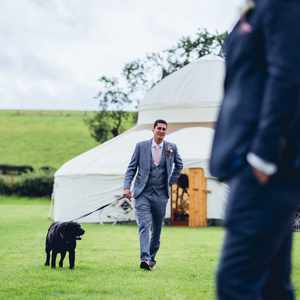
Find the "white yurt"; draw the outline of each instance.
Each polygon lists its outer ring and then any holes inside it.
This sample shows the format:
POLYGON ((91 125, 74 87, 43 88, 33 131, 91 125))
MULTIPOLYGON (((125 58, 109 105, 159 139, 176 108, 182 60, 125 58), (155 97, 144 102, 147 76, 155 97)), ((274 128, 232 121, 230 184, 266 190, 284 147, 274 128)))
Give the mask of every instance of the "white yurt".
POLYGON ((114 202, 106 208, 81 219, 80 222, 96 223, 129 221, 135 218, 131 203, 120 201, 113 201, 122 195, 123 178, 135 146, 137 142, 151 138, 153 122, 157 119, 165 119, 168 123, 168 133, 166 140, 176 143, 184 165, 183 172, 188 181, 186 186, 173 186, 171 196, 167 210, 166 218, 176 225, 204 226, 208 223, 202 220, 219 220, 223 218, 224 207, 226 199, 226 186, 218 182, 209 175, 207 168, 213 132, 212 126, 215 120, 222 94, 224 68, 222 59, 214 56, 206 56, 172 74, 165 78, 149 91, 139 105, 137 126, 114 138, 74 158, 63 165, 55 174, 54 188, 53 193, 52 218, 56 221, 64 221, 71 220, 94 210, 103 205, 114 202))

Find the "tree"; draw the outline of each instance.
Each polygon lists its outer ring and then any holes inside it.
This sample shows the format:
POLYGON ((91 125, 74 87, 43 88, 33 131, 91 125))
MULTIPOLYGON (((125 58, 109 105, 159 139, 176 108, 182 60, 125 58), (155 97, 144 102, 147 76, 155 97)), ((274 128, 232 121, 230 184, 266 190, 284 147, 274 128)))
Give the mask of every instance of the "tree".
POLYGON ((122 72, 122 76, 127 82, 127 88, 131 97, 135 96, 131 101, 138 101, 143 97, 145 93, 161 80, 165 77, 187 65, 188 64, 197 60, 203 56, 210 54, 221 56, 223 56, 222 47, 224 40, 227 35, 227 32, 220 34, 212 34, 205 30, 198 30, 194 35, 181 38, 175 46, 171 48, 158 53, 147 54, 145 58, 135 60, 125 65, 122 72))
POLYGON ((101 87, 99 92, 96 98, 99 102, 99 106, 101 110, 92 117, 87 117, 85 121, 89 128, 92 136, 96 141, 103 142, 116 136, 130 127, 136 122, 137 115, 136 111, 131 113, 124 110, 132 103, 128 89, 122 86, 117 78, 110 78, 106 76, 102 76, 99 80, 101 87))
POLYGON ((95 140, 101 143, 110 139, 118 135, 129 128, 136 123, 137 116, 137 112, 115 111, 107 111, 103 110, 98 112, 92 117, 86 118, 85 121, 90 129, 91 135, 95 140))
POLYGON ((192 62, 197 60, 201 57, 210 54, 222 56, 222 45, 227 33, 221 33, 212 34, 205 30, 198 30, 194 35, 181 38, 174 47, 157 53, 151 53, 142 58, 126 63, 119 78, 111 78, 104 76, 99 78, 100 90, 96 98, 99 102, 100 111, 93 117, 86 120, 92 135, 96 140, 102 142, 121 133, 136 120, 136 115, 125 112, 129 110, 136 110, 139 101, 144 97, 145 93, 165 77, 192 62))

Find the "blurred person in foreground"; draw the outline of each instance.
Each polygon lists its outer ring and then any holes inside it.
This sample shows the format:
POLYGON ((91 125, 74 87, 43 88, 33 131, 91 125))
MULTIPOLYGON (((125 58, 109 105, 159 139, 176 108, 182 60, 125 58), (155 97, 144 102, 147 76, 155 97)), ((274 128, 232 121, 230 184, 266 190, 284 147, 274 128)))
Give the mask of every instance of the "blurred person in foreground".
POLYGON ((176 144, 164 141, 167 131, 167 121, 160 119, 154 122, 153 129, 153 138, 137 143, 132 157, 127 169, 124 180, 124 189, 123 193, 129 200, 132 196, 135 200, 136 217, 139 229, 140 247, 140 268, 151 271, 156 263, 156 255, 160 246, 160 240, 161 230, 166 211, 166 207, 169 197, 169 187, 177 181, 183 166, 182 161, 178 152, 176 144), (136 176, 132 195, 130 188, 135 176, 136 176))
POLYGON ((217 273, 217 299, 222 300, 286 300, 295 299, 293 287, 290 280, 291 270, 292 226, 294 215, 300 203, 300 35, 300 0, 258 0, 247 1, 244 13, 228 37, 224 46, 226 65, 226 75, 224 85, 224 96, 217 122, 210 163, 211 174, 220 180, 228 182, 230 191, 225 216, 226 234, 217 273))

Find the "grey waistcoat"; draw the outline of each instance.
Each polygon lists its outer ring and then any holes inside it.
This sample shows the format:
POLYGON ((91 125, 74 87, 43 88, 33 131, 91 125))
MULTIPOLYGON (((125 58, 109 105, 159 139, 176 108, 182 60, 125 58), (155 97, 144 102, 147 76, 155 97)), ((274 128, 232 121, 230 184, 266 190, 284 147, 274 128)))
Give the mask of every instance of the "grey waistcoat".
POLYGON ((160 162, 158 166, 157 167, 154 163, 152 159, 149 176, 145 189, 145 192, 155 191, 160 193, 165 192, 167 198, 167 179, 166 164, 166 160, 165 156, 164 151, 162 153, 160 162))

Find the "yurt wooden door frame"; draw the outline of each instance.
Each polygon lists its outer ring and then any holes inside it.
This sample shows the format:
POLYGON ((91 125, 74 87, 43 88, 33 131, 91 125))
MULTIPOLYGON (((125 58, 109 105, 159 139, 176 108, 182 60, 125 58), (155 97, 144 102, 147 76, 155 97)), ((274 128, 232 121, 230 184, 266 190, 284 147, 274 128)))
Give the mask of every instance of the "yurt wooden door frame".
POLYGON ((206 180, 203 168, 191 168, 183 170, 180 180, 177 185, 172 185, 171 198, 171 223, 176 226, 204 227, 207 226, 207 193, 206 180))

